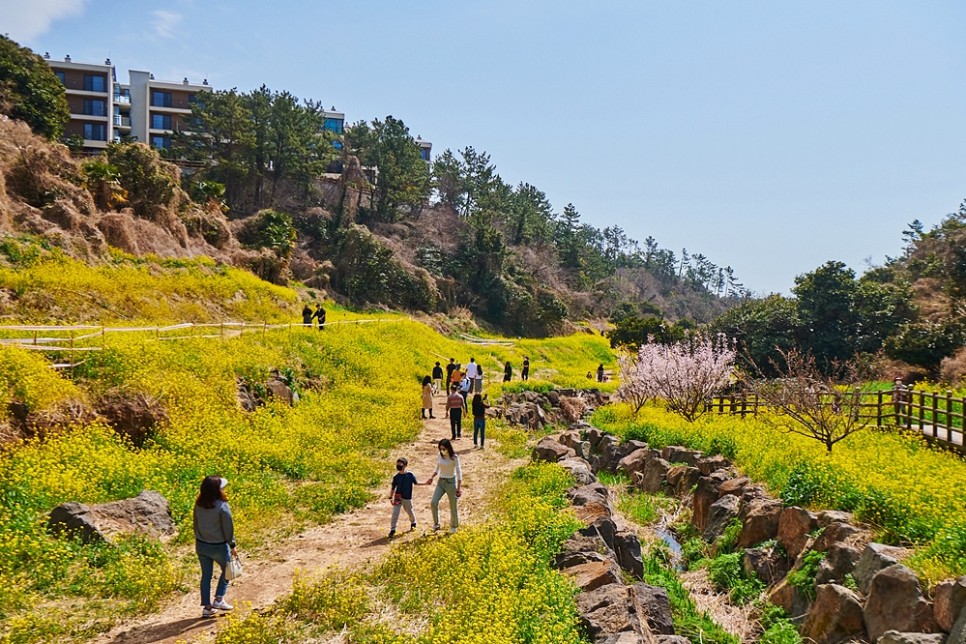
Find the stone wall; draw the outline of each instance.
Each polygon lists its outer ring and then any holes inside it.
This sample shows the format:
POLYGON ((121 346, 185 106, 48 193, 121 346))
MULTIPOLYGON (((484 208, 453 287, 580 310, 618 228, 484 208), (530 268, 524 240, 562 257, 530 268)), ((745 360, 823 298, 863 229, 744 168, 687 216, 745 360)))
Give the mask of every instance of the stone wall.
MULTIPOLYGON (((734 519, 742 524, 737 546, 742 550, 745 573, 766 583, 769 600, 783 608, 798 624, 806 641, 827 644, 849 641, 966 644, 966 576, 935 585, 930 595, 910 569, 900 563, 907 550, 873 542, 870 530, 856 523, 850 513, 835 511, 814 512, 800 507, 787 507, 737 471, 726 458, 676 446, 654 449, 639 441, 621 442, 618 438, 583 423, 574 430, 542 439, 533 450, 532 459, 556 462, 573 472, 583 490, 593 487, 596 471, 625 472, 636 486, 647 493, 663 492, 681 498, 692 507, 692 523, 708 543, 713 543, 734 519), (814 595, 789 582, 788 575, 819 555, 809 553, 819 553, 823 557, 815 579, 814 595)), ((577 515, 589 522, 589 530, 604 517, 581 509, 577 515)))

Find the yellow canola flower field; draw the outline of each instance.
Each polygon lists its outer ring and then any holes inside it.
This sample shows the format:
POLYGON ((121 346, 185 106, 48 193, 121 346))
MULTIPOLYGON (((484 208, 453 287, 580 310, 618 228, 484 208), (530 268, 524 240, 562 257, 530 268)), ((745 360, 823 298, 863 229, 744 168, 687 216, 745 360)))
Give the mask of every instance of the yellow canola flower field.
POLYGON ((762 419, 707 415, 692 424, 654 405, 645 406, 636 416, 630 406, 621 404, 598 410, 592 420, 598 426, 621 436, 645 440, 657 447, 679 444, 732 458, 746 475, 765 484, 789 505, 848 510, 878 530, 880 540, 917 547, 909 563, 930 582, 966 573, 966 464, 959 455, 928 446, 921 438, 892 431, 864 430, 836 445, 830 457, 819 442, 780 430, 762 419))

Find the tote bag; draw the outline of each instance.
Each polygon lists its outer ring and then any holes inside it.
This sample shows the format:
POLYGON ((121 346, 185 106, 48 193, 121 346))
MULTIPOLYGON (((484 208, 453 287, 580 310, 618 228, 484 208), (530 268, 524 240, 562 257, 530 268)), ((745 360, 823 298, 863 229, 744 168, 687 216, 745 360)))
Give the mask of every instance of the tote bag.
POLYGON ((227 563, 224 572, 226 580, 232 580, 240 577, 243 573, 243 567, 239 557, 237 555, 231 557, 227 563))

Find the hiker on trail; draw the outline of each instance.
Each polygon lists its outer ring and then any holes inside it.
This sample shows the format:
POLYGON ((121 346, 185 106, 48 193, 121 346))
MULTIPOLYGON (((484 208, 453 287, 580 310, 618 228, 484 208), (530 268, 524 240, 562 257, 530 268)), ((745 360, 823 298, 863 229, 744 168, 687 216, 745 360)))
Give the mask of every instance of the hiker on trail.
POLYGON ((466 402, 472 390, 474 381, 466 374, 460 382, 459 388, 459 392, 462 396, 464 400, 464 407, 466 406, 466 402))
POLYGON ((605 373, 604 366, 602 363, 598 365, 597 372, 597 381, 602 383, 603 381, 604 383, 604 377, 605 373))
POLYGON ((461 423, 463 414, 466 410, 466 400, 460 393, 457 385, 453 385, 450 394, 447 399, 447 413, 450 420, 451 432, 451 439, 455 440, 461 437, 461 423))
POLYGON ((445 382, 446 384, 444 391, 448 391, 450 384, 452 380, 452 374, 456 367, 454 360, 454 358, 450 358, 448 363, 446 367, 446 378, 445 382))
MULTIPOLYGON (((457 363, 451 373, 447 385, 447 391, 450 391, 454 389, 458 390, 463 377, 462 371, 459 369, 460 365, 457 363)), ((448 417, 448 407, 446 414, 448 417)))
POLYGON ((476 377, 473 382, 473 393, 482 393, 483 387, 483 370, 481 366, 478 366, 477 373, 476 377))
POLYGON ((894 381, 893 399, 897 425, 905 425, 908 420, 908 403, 910 399, 908 388, 903 383, 902 378, 897 376, 894 381))
POLYGON ((485 396, 481 395, 480 393, 476 393, 472 400, 473 428, 473 443, 475 448, 478 444, 479 448, 483 449, 485 440, 486 411, 489 406, 485 400, 485 396))
POLYGON ((448 496, 450 508, 450 532, 455 533, 459 525, 457 505, 457 500, 461 495, 462 472, 459 460, 450 441, 446 439, 441 439, 438 444, 439 452, 436 469, 429 479, 426 484, 430 484, 438 474, 439 478, 431 502, 431 509, 433 521, 433 531, 440 530, 438 504, 444 493, 448 496))
POLYGON ((326 323, 326 312, 322 305, 318 304, 314 313, 313 317, 317 319, 318 327, 319 330, 322 331, 326 323))
POLYGON ((522 363, 521 378, 524 381, 530 380, 529 379, 530 363, 528 355, 527 357, 526 355, 522 363))
POLYGON ((512 367, 510 361, 506 361, 504 368, 504 373, 503 382, 510 382, 512 377, 512 367))
POLYGON ((433 414, 433 394, 430 376, 426 375, 422 382, 422 418, 425 419, 427 410, 429 411, 429 418, 432 419, 436 417, 433 414))
POLYGON ((442 381, 443 375, 443 371, 440 365, 440 362, 437 361, 432 371, 432 379, 433 383, 432 387, 433 391, 433 395, 438 395, 441 390, 442 381))
POLYGON ((309 304, 307 302, 302 311, 303 325, 308 326, 312 326, 313 312, 309 304))
POLYGON ((475 361, 475 358, 471 357, 470 361, 465 370, 465 375, 472 380, 476 379, 478 371, 478 365, 475 361))
POLYGON ((202 481, 193 511, 193 527, 195 539, 195 548, 201 567, 201 575, 200 592, 203 618, 215 617, 217 610, 228 611, 234 609, 224 599, 228 585, 225 575, 225 569, 230 557, 237 556, 232 517, 224 490, 228 480, 219 476, 208 476, 202 481), (215 562, 221 567, 221 574, 218 580, 213 604, 211 600, 211 585, 215 562))
POLYGON ((391 525, 388 536, 389 540, 395 536, 397 524, 401 508, 405 510, 411 521, 411 530, 415 530, 417 524, 415 515, 412 506, 413 486, 420 485, 413 473, 407 471, 408 461, 405 457, 399 457, 396 462, 396 468, 397 472, 392 479, 390 494, 389 498, 392 506, 391 525))

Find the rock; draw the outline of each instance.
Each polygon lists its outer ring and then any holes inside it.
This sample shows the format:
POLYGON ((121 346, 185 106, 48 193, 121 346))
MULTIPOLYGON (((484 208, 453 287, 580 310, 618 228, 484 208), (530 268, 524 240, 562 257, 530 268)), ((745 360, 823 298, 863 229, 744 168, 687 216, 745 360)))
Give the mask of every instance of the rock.
POLYGON ((236 397, 237 401, 242 410, 248 412, 254 412, 258 405, 258 400, 247 384, 240 379, 237 382, 236 397))
POLYGON ((562 571, 584 594, 588 592, 610 584, 622 585, 620 570, 613 561, 592 561, 587 563, 570 567, 562 571))
POLYGON ((809 538, 809 533, 818 528, 817 517, 812 513, 800 507, 788 507, 781 511, 778 527, 777 540, 785 549, 790 559, 795 559, 801 552, 809 538))
POLYGON ((569 472, 574 476, 575 482, 579 485, 586 485, 596 482, 596 477, 591 469, 590 463, 583 459, 576 456, 565 458, 557 463, 569 472))
POLYGON ((685 497, 691 494, 699 478, 701 478, 701 473, 696 467, 682 466, 670 469, 665 477, 669 485, 673 487, 675 495, 679 497, 685 497), (683 470, 679 477, 675 474, 676 481, 671 484, 671 472, 675 470, 683 470))
POLYGON ((597 482, 569 489, 567 495, 574 506, 579 506, 597 503, 609 503, 609 494, 606 486, 597 482))
POLYGON ((708 514, 710 510, 711 505, 718 500, 719 496, 718 487, 719 483, 710 477, 701 477, 697 482, 695 490, 692 499, 692 525, 699 531, 703 532, 707 525, 708 514))
POLYGON ((616 525, 612 519, 608 517, 601 517, 586 527, 577 531, 579 535, 594 537, 599 537, 611 551, 615 551, 615 539, 617 531, 616 525))
POLYGON ((714 502, 709 508, 706 526, 702 534, 703 539, 710 543, 714 541, 723 534, 724 530, 730 522, 738 516, 740 500, 735 496, 731 495, 727 495, 714 502))
POLYGON ((640 583, 629 587, 629 593, 632 605, 639 619, 645 622, 653 634, 659 634, 674 635, 671 607, 667 591, 663 588, 640 583))
POLYGON ((850 524, 836 521, 828 524, 822 529, 821 533, 815 540, 811 549, 821 552, 828 551, 831 546, 836 543, 850 543, 856 540, 856 536, 864 533, 861 529, 850 524))
POLYGON ((622 471, 628 474, 631 480, 635 480, 635 474, 639 472, 643 472, 648 458, 648 449, 642 448, 634 451, 621 458, 617 466, 618 471, 622 471))
POLYGON ((826 558, 822 561, 816 576, 816 584, 842 583, 847 575, 852 573, 861 556, 861 551, 857 548, 844 543, 835 543, 827 552, 826 558))
POLYGON ((730 467, 731 463, 728 459, 721 455, 716 455, 712 456, 707 456, 698 460, 695 465, 703 476, 707 476, 716 471, 726 469, 730 467))
POLYGON ((603 431, 595 427, 591 427, 587 429, 584 435, 585 439, 590 442, 592 449, 596 450, 599 443, 602 438, 605 434, 603 431))
POLYGON ((721 483, 719 487, 719 497, 731 494, 741 497, 747 487, 751 486, 751 482, 749 478, 745 476, 741 476, 739 477, 729 478, 721 483))
POLYGON ((630 440, 621 443, 617 452, 620 458, 623 458, 632 453, 640 449, 648 450, 649 446, 646 442, 637 440, 630 440))
POLYGON ((640 540, 636 534, 629 532, 618 532, 614 538, 614 548, 618 565, 625 571, 631 575, 636 579, 642 579, 644 571, 643 566, 641 545, 640 540))
MULTIPOLYGON (((552 561, 552 565, 555 569, 562 570, 576 566, 594 562, 605 562, 612 561, 612 553, 606 553, 593 550, 581 550, 572 552, 562 552, 557 554, 552 561)), ((602 549, 606 551, 606 545, 601 542, 602 549)))
POLYGON ((900 564, 894 564, 881 570, 872 578, 864 610, 864 616, 868 633, 872 641, 875 641, 887 631, 894 630, 901 632, 932 632, 936 630, 932 607, 923 596, 919 581, 911 570, 900 564))
POLYGON ((590 461, 591 453, 591 444, 587 441, 582 441, 573 446, 577 456, 586 460, 590 461))
POLYGON ((599 637, 595 640, 595 644, 645 644, 645 641, 641 635, 633 631, 622 631, 622 632, 605 636, 603 638, 599 637))
POLYGON ((947 644, 966 644, 966 611, 962 611, 955 622, 947 640, 947 644))
POLYGON ((690 466, 694 466, 702 456, 702 452, 679 446, 667 446, 661 452, 661 457, 670 463, 680 464, 682 463, 690 466))
POLYGON ((868 594, 872 579, 878 572, 898 562, 898 558, 904 553, 904 549, 877 543, 869 543, 865 547, 853 573, 858 587, 863 593, 868 594))
POLYGON ((819 527, 825 527, 835 522, 849 524, 853 521, 853 516, 850 512, 831 510, 824 510, 818 513, 817 518, 819 527))
POLYGON ((780 501, 766 498, 748 503, 742 506, 740 514, 743 526, 737 543, 738 547, 748 547, 773 538, 777 535, 779 520, 783 508, 780 501))
POLYGON ((552 390, 546 393, 546 398, 552 407, 560 407, 560 395, 556 390, 552 390))
POLYGON ((580 440, 579 434, 575 431, 567 431, 560 433, 557 437, 557 441, 563 445, 568 447, 575 448, 575 446, 580 440))
POLYGON ((575 451, 561 444, 551 437, 545 437, 539 441, 532 451, 531 458, 534 461, 558 462, 566 458, 576 456, 575 451))
POLYGON ((48 517, 48 530, 53 534, 77 534, 84 543, 101 542, 111 543, 114 536, 129 533, 140 533, 159 538, 168 538, 174 536, 177 532, 172 518, 168 501, 158 492, 144 490, 136 497, 108 503, 90 506, 74 502, 65 503, 54 508, 48 517))
POLYGON ((770 592, 768 596, 770 602, 782 608, 789 617, 796 622, 800 622, 805 617, 809 607, 809 600, 798 589, 783 579, 770 592))
POLYGON ((657 644, 691 644, 691 640, 686 637, 678 635, 656 635, 654 639, 657 644))
POLYGON ((295 403, 293 390, 288 385, 285 381, 277 377, 271 377, 265 384, 265 388, 271 398, 281 401, 291 406, 295 403))
POLYGON ((947 640, 946 634, 936 633, 904 633, 892 630, 885 633, 877 640, 877 644, 944 644, 947 640))
POLYGON ((788 560, 776 553, 774 549, 758 547, 745 550, 742 560, 742 565, 746 576, 757 578, 769 586, 786 575, 789 570, 788 560))
POLYGON ((862 608, 859 598, 855 593, 845 587, 833 584, 824 584, 817 587, 815 602, 807 616, 801 632, 805 640, 817 644, 835 644, 854 638, 861 638, 865 631, 862 608))
POLYGON ((663 489, 666 475, 670 467, 669 463, 662 458, 651 458, 648 461, 640 481, 639 487, 645 492, 650 493, 657 493, 663 489))
POLYGON ((596 445, 593 445, 595 452, 602 454, 612 448, 616 448, 619 442, 618 438, 609 434, 603 434, 600 438, 596 445))
POLYGON ((632 628, 632 619, 629 606, 627 588, 617 582, 607 585, 602 585, 585 591, 577 595, 576 602, 586 632, 590 637, 595 639, 612 634, 628 631, 632 628))
POLYGON ((933 590, 934 604, 934 612, 937 623, 945 632, 950 632, 958 616, 964 613, 963 609, 966 604, 966 576, 953 580, 946 580, 934 586, 933 590))

